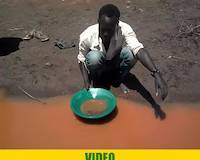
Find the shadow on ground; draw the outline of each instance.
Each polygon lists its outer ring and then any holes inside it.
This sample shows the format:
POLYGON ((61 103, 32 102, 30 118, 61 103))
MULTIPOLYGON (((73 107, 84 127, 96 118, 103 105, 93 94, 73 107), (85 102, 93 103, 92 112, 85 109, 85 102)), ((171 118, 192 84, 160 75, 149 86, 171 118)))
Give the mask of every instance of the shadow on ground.
MULTIPOLYGON (((134 74, 130 73, 129 73, 123 81, 123 82, 127 87, 128 89, 136 91, 149 103, 150 103, 153 109, 154 109, 154 113, 156 118, 161 118, 159 119, 164 120, 166 117, 166 113, 162 110, 160 106, 154 99, 150 93, 143 85, 134 74)), ((108 74, 103 76, 97 81, 94 82, 94 87, 99 88, 101 88, 110 89, 112 85, 113 87, 112 81, 113 83, 113 78, 115 78, 114 74, 110 73, 108 76, 108 74), (107 76, 106 78, 104 77, 107 76)))
POLYGON ((5 56, 11 54, 11 53, 16 51, 19 50, 19 45, 21 41, 24 41, 20 38, 16 37, 2 37, 4 38, 0 38, 0 56, 5 56))

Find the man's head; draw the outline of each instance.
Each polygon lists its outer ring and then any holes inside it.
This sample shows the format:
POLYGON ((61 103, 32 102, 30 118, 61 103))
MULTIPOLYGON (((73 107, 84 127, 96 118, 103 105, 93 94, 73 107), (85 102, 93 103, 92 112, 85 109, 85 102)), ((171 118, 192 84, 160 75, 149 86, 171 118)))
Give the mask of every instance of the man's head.
POLYGON ((120 15, 120 12, 118 8, 112 4, 107 4, 100 8, 98 20, 99 26, 99 30, 100 36, 104 42, 109 42, 111 37, 112 37, 115 32, 115 29, 118 24, 120 15))

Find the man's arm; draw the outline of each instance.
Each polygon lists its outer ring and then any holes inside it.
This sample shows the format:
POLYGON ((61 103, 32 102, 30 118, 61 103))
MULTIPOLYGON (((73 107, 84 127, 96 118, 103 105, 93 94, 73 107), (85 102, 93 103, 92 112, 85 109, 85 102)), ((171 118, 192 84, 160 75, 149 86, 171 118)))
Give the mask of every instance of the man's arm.
POLYGON ((88 72, 83 62, 80 62, 79 65, 79 67, 81 71, 82 77, 83 75, 84 85, 87 90, 88 89, 89 89, 91 84, 90 83, 88 72))
POLYGON ((149 54, 147 50, 143 48, 141 48, 136 55, 138 59, 149 71, 153 73, 153 71, 154 73, 157 69, 154 63, 153 62, 153 61, 149 54))
POLYGON ((117 23, 116 27, 115 32, 110 41, 109 47, 107 52, 106 55, 106 60, 111 60, 117 55, 121 52, 122 47, 123 43, 123 40, 121 28, 117 23))
POLYGON ((90 50, 89 45, 88 37, 90 37, 89 31, 87 29, 83 32, 82 32, 79 38, 79 53, 77 59, 78 57, 78 62, 79 66, 84 82, 84 87, 88 90, 90 86, 89 74, 87 69, 86 67, 85 60, 86 60, 85 56, 89 51, 90 50))
POLYGON ((160 93, 163 100, 165 99, 168 93, 167 85, 163 78, 162 77, 159 71, 156 67, 154 63, 153 62, 153 61, 148 52, 148 51, 143 48, 141 48, 136 55, 139 61, 151 72, 155 79, 155 85, 156 91, 156 95, 158 95, 158 91, 160 88, 160 93))
POLYGON ((81 71, 84 82, 84 85, 87 90, 89 89, 91 84, 89 78, 88 72, 83 62, 80 62, 79 65, 79 67, 81 71))
POLYGON ((123 33, 125 37, 125 41, 128 47, 129 46, 131 48, 133 53, 138 59, 152 74, 155 79, 156 96, 157 94, 158 96, 158 91, 160 88, 160 92, 162 99, 166 99, 164 98, 166 97, 168 92, 167 87, 167 85, 156 67, 148 52, 144 48, 143 44, 139 42, 135 33, 130 25, 123 23, 124 26, 123 33))

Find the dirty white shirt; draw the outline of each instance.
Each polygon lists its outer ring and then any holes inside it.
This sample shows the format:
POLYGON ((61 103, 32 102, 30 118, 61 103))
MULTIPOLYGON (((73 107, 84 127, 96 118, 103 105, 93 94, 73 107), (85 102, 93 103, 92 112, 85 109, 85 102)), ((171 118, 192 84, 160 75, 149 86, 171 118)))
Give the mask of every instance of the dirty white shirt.
MULTIPOLYGON (((106 53, 105 48, 102 42, 102 40, 99 36, 99 24, 95 24, 95 25, 90 26, 80 34, 79 45, 79 53, 77 57, 79 63, 85 61, 85 57, 87 53, 91 50, 102 51, 100 52, 106 53)), ((125 46, 130 48, 134 54, 135 56, 141 48, 144 48, 143 44, 139 42, 134 31, 133 30, 130 25, 121 21, 119 21, 119 25, 121 28, 122 34, 124 41, 125 46)))

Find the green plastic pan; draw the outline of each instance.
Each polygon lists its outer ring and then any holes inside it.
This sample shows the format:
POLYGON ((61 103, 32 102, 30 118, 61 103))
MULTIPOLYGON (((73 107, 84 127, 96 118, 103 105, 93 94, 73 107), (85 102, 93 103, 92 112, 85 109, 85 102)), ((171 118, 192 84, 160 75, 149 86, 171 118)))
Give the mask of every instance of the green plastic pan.
POLYGON ((91 88, 87 91, 86 89, 83 89, 75 93, 72 97, 70 103, 71 110, 72 110, 74 114, 82 118, 91 119, 98 119, 104 117, 108 115, 115 109, 116 105, 116 99, 114 95, 108 90, 101 88, 91 88), (107 106, 105 111, 99 114, 91 115, 86 114, 81 112, 80 108, 83 103, 89 100, 93 100, 91 99, 101 100, 105 101, 107 106))

